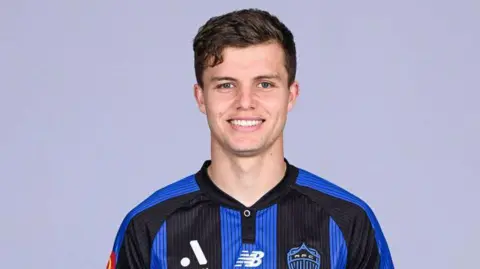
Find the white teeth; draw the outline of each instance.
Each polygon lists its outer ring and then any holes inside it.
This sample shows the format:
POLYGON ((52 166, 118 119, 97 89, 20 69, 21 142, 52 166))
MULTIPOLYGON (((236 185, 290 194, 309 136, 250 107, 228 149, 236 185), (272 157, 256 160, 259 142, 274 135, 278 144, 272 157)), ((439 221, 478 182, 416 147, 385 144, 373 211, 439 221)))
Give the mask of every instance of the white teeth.
POLYGON ((231 120, 230 123, 234 125, 240 125, 238 126, 248 127, 257 125, 263 122, 260 120, 231 120))

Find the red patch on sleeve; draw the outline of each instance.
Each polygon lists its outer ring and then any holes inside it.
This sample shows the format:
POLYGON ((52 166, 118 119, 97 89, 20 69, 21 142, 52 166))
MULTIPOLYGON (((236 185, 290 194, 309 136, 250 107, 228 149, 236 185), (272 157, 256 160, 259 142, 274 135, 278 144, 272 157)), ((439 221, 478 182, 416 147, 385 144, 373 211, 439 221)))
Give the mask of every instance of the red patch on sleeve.
POLYGON ((113 269, 117 268, 115 266, 116 256, 114 251, 112 251, 109 258, 106 268, 107 269, 113 269))

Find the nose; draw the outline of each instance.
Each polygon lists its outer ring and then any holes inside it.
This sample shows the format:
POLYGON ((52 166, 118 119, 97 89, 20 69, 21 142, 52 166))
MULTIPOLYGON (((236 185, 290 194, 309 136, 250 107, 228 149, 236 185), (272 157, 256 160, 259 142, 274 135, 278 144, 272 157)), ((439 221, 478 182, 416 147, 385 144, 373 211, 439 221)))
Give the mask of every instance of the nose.
POLYGON ((237 98, 237 109, 247 110, 255 108, 255 101, 253 97, 253 92, 250 88, 246 87, 243 87, 239 92, 237 98))

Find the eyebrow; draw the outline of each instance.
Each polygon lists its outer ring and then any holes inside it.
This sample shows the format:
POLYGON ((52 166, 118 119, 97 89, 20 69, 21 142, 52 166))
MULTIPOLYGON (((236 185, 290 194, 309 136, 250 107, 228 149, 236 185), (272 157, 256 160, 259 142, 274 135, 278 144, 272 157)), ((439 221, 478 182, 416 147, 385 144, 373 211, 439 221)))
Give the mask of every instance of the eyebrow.
MULTIPOLYGON (((271 74, 260 75, 255 77, 254 80, 271 79, 281 80, 281 78, 279 74, 275 73, 271 74)), ((211 82, 220 81, 238 81, 238 79, 232 77, 226 76, 215 76, 210 79, 211 82)))
POLYGON ((224 76, 215 76, 213 77, 209 80, 213 82, 218 81, 236 81, 238 80, 232 77, 224 76))
POLYGON ((255 77, 255 80, 268 79, 272 79, 281 80, 281 78, 279 74, 275 73, 272 74, 262 75, 255 77))

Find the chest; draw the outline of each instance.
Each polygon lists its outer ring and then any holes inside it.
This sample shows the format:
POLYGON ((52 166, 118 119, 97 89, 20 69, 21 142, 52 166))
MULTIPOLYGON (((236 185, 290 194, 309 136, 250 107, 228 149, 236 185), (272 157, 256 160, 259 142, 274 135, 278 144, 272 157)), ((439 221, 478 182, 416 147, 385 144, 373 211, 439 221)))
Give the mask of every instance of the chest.
POLYGON ((169 218, 165 223, 164 248, 163 255, 153 255, 152 258, 161 259, 163 264, 168 264, 168 268, 176 268, 229 269, 233 268, 304 269, 323 269, 334 268, 345 259, 345 242, 341 231, 327 213, 317 208, 287 208, 274 205, 268 208, 257 211, 253 209, 234 209, 219 207, 202 208, 178 213, 169 218))

